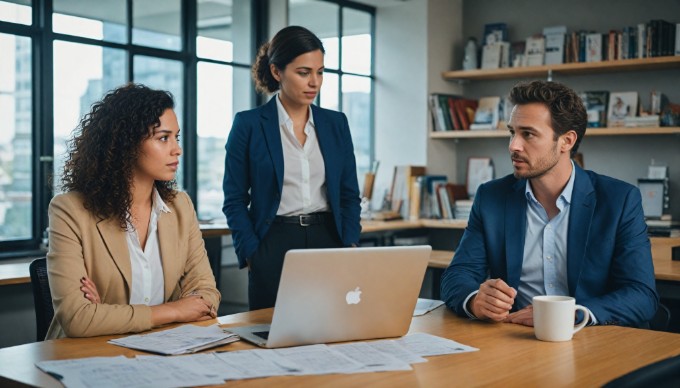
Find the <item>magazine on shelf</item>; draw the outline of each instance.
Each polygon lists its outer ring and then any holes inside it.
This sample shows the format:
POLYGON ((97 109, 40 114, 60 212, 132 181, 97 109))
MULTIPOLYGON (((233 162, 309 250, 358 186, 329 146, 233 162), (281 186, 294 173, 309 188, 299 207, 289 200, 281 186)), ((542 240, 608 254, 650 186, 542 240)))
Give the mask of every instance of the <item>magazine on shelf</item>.
POLYGON ((609 95, 609 91, 587 91, 580 94, 585 106, 587 114, 588 127, 593 128, 599 128, 607 126, 607 110, 609 95))

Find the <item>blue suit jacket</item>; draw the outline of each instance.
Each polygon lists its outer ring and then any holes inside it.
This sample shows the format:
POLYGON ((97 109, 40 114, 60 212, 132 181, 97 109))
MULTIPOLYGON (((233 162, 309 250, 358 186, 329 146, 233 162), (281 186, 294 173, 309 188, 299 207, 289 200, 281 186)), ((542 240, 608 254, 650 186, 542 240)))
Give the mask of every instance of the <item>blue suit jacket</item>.
MULTIPOLYGON (((576 167, 576 172, 569 219, 567 247, 567 271, 569 295, 575 297, 577 303, 585 306, 591 310, 600 324, 611 324, 639 326, 652 318, 657 308, 658 298, 656 291, 650 244, 644 219, 639 190, 632 185, 576 167)), ((501 278, 511 287, 518 288, 522 267, 525 237, 527 201, 525 195, 526 180, 509 175, 481 186, 477 192, 467 227, 452 262, 442 276, 441 295, 446 304, 458 314, 464 316, 463 304, 467 296, 474 291, 488 278, 501 278)))
MULTIPOLYGON (((279 207, 283 184, 284 163, 277 107, 274 96, 266 105, 236 114, 226 145, 226 156, 223 188, 225 197, 223 207, 233 239, 240 268, 246 267, 246 259, 252 256, 269 229, 279 207)), ((311 105, 320 149, 324 159, 327 196, 339 235, 344 245, 349 246, 358 242, 361 229, 360 222, 360 201, 353 144, 345 114, 311 105)))

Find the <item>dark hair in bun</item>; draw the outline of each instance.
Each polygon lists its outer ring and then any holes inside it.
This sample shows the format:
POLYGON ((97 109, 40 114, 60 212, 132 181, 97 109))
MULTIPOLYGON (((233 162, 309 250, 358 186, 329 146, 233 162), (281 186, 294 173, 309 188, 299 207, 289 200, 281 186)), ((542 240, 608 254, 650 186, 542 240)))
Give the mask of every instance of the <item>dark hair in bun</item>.
POLYGON ((279 70, 284 70, 287 65, 300 55, 310 52, 318 50, 325 54, 325 50, 322 43, 318 37, 306 28, 299 26, 289 26, 281 30, 268 42, 263 44, 260 48, 256 59, 252 69, 252 75, 255 82, 256 90, 262 93, 273 93, 279 89, 279 83, 272 75, 270 69, 270 64, 274 64, 279 70))

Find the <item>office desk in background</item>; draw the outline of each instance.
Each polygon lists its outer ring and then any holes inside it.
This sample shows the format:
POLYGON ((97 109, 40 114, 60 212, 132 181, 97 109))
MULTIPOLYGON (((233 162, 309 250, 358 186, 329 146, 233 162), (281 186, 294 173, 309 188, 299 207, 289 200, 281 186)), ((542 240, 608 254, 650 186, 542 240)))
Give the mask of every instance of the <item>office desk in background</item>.
MULTIPOLYGON (((676 334, 612 326, 600 326, 588 327, 577 333, 572 341, 559 343, 542 342, 535 339, 532 328, 511 324, 495 324, 459 318, 442 306, 430 313, 413 319, 410 332, 425 332, 454 340, 481 349, 476 352, 443 356, 428 357, 428 362, 413 365, 413 371, 307 376, 291 376, 244 380, 229 383, 241 386, 265 386, 290 385, 298 387, 339 386, 404 387, 473 386, 487 385, 512 386, 544 386, 567 385, 596 386, 648 364, 680 354, 680 334, 676 334)), ((93 338, 53 340, 0 349, 0 387, 17 382, 44 387, 60 387, 58 382, 35 367, 34 363, 42 360, 123 355, 129 357, 145 353, 105 343, 111 336, 93 338)), ((220 317, 218 322, 231 326, 270 322, 273 309, 268 309, 220 317)), ((224 351, 252 349, 252 345, 242 341, 214 349, 224 351)), ((201 323, 212 324, 214 320, 201 323)))

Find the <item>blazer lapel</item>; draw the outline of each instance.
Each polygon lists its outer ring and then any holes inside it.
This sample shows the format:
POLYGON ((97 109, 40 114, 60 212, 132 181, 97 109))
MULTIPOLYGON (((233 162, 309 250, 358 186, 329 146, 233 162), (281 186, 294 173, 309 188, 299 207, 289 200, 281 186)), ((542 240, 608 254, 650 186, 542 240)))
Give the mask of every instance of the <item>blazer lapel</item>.
POLYGON ((525 193, 526 180, 521 179, 514 184, 506 200, 505 217, 505 234, 507 277, 508 285, 515 288, 519 286, 522 268, 526 227, 526 211, 527 203, 525 193))
POLYGON ((278 120, 277 104, 275 100, 279 96, 275 95, 269 102, 262 107, 261 112, 261 125, 264 136, 275 170, 280 194, 283 184, 283 174, 284 164, 280 130, 278 120))
POLYGON ((179 231, 177 218, 171 213, 165 213, 161 211, 159 215, 157 224, 159 244, 164 277, 164 298, 167 302, 172 295, 177 285, 178 281, 177 275, 182 276, 178 254, 179 250, 179 231))
POLYGON ((131 279, 132 281, 131 266, 130 259, 126 237, 126 232, 121 229, 117 221, 117 220, 111 218, 97 222, 97 228, 104 243, 112 259, 123 276, 129 291, 132 286, 131 279))
POLYGON ((570 212, 567 242, 567 263, 568 285, 570 295, 575 295, 575 290, 579 279, 588 239, 593 215, 596 203, 596 199, 590 177, 579 167, 575 166, 576 172, 570 207, 570 212))

